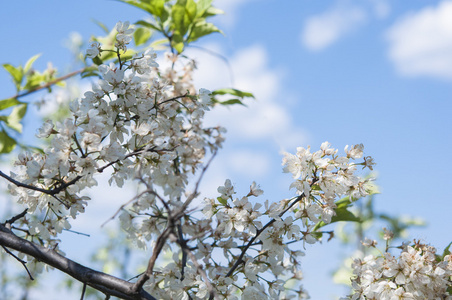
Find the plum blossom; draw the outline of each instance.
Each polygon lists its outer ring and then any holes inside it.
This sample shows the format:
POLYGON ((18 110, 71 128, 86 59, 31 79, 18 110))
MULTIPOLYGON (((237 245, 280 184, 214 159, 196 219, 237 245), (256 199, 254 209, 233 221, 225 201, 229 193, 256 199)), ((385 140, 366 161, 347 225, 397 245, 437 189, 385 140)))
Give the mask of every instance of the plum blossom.
POLYGON ((450 256, 446 255, 443 259, 437 259, 435 255, 436 249, 427 245, 417 243, 413 246, 406 246, 397 258, 387 252, 380 256, 367 256, 363 261, 356 259, 352 266, 354 270, 353 272, 355 276, 352 280, 353 293, 345 299, 369 299, 375 297, 375 299, 388 299, 392 300, 401 299, 411 299, 415 300, 428 299, 450 299, 447 290, 451 285, 452 266, 450 263, 450 256))
POLYGON ((46 138, 50 136, 54 131, 54 125, 52 121, 53 120, 46 120, 48 121, 44 122, 42 126, 38 129, 38 133, 35 135, 39 138, 46 138))
POLYGON ((99 42, 95 41, 94 41, 90 43, 90 47, 86 50, 86 57, 90 58, 94 58, 99 55, 102 50, 100 45, 99 42))
POLYGON ((117 43, 115 45, 116 47, 125 51, 127 50, 126 45, 132 40, 132 36, 130 35, 134 32, 134 28, 129 28, 130 24, 127 20, 126 22, 118 22, 116 25, 116 29, 118 33, 116 36, 117 43))
MULTIPOLYGON (((283 287, 287 280, 296 280, 297 284, 302 278, 299 259, 303 256, 300 245, 317 243, 321 238, 316 226, 319 222, 330 223, 336 214, 337 202, 341 197, 351 196, 350 202, 368 194, 368 180, 357 176, 357 164, 371 169, 374 164, 372 157, 365 157, 363 162, 354 162, 363 156, 363 144, 347 147, 343 156, 327 142, 322 143, 318 152, 309 147, 297 147, 295 154, 283 153, 283 171, 292 174, 292 198, 274 200, 262 199, 263 191, 254 180, 243 195, 237 196, 239 190, 229 178, 217 190, 218 194, 204 199, 204 203, 190 203, 196 195, 190 191, 191 181, 203 168, 209 155, 223 146, 225 129, 221 127, 205 127, 202 117, 213 107, 210 90, 194 88, 192 72, 195 68, 195 62, 170 53, 166 55, 172 67, 163 69, 156 62, 156 52, 149 50, 129 58, 121 66, 113 63, 98 66, 100 78, 83 96, 70 104, 71 115, 61 122, 46 121, 38 131, 38 138, 50 138, 50 143, 43 153, 24 153, 19 155, 13 179, 33 186, 34 190, 10 185, 10 190, 29 210, 22 223, 32 236, 39 235, 45 244, 56 249, 59 234, 71 226, 70 220, 83 213, 91 199, 85 195, 87 189, 97 185, 97 175, 108 168, 111 172, 109 183, 123 186, 127 181, 136 180, 139 184, 138 195, 120 207, 118 219, 130 242, 143 249, 156 247, 152 242, 164 232, 174 212, 181 210, 185 217, 175 220, 173 236, 166 243, 163 251, 173 254, 172 262, 156 266, 145 286, 158 299, 207 299, 211 296, 208 284, 200 274, 201 269, 215 282, 213 289, 220 299, 291 299, 298 293, 299 300, 309 298, 304 289, 286 292, 283 287), (183 246, 175 243, 177 229, 195 259, 181 262, 183 246), (39 190, 50 191, 63 186, 55 195, 42 194, 39 190), (224 254, 224 261, 218 261, 212 254, 218 251, 224 254)), ((434 263, 430 256, 413 248, 398 260, 372 257, 355 263, 357 280, 354 285, 360 297, 370 289, 390 297, 406 297, 418 295, 407 287, 400 291, 398 285, 412 283, 442 287, 444 278, 450 273, 450 265, 440 264, 430 269, 425 265, 434 263)), ((134 33, 129 22, 117 22, 116 52, 126 51, 134 33)), ((93 58, 100 54, 102 47, 98 42, 92 42, 86 56, 93 58)), ((422 294, 430 296, 432 292, 426 289, 422 294)))

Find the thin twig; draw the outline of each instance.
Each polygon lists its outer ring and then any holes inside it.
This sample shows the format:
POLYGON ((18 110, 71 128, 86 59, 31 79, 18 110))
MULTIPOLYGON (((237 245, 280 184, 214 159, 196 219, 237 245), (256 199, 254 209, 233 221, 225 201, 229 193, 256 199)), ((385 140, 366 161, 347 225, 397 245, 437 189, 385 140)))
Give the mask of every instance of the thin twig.
POLYGON ((190 94, 187 93, 186 94, 174 97, 163 101, 159 103, 157 103, 157 107, 158 106, 165 103, 177 100, 177 99, 181 99, 186 97, 190 94))
POLYGON ((195 189, 194 190, 187 198, 184 203, 181 207, 179 211, 179 212, 183 212, 188 206, 198 195, 198 189, 201 181, 204 175, 211 163, 215 157, 217 153, 217 150, 215 150, 207 163, 202 170, 200 175, 195 185, 195 189))
POLYGON ((89 68, 90 67, 86 67, 79 70, 70 73, 55 79, 47 83, 34 88, 27 91, 23 93, 19 93, 12 97, 11 98, 19 99, 19 98, 23 97, 40 90, 51 87, 53 85, 61 81, 63 81, 67 79, 83 72, 89 68))
MULTIPOLYGON (((230 277, 233 273, 242 262, 242 260, 246 252, 251 246, 261 233, 275 222, 277 220, 274 218, 267 223, 259 230, 256 233, 256 234, 248 243, 243 249, 239 257, 233 266, 228 272, 225 277, 230 277)), ((303 193, 295 199, 285 210, 281 212, 278 216, 281 217, 297 203, 302 200, 305 196, 305 194, 303 193)))
MULTIPOLYGON (((193 193, 187 197, 186 201, 183 204, 176 212, 172 212, 167 206, 168 213, 167 226, 157 239, 156 244, 151 257, 149 260, 147 268, 145 272, 138 280, 134 285, 133 290, 136 291, 140 290, 148 279, 149 279, 153 271, 154 266, 158 257, 164 246, 170 234, 174 234, 174 227, 176 224, 176 222, 186 214, 186 209, 193 199, 198 195, 198 191, 199 185, 202 179, 204 174, 215 156, 217 152, 215 151, 212 156, 202 170, 200 176, 197 181, 195 185, 195 189, 193 193)), ((165 206, 166 203, 160 196, 159 198, 165 206)), ((141 177, 140 179, 144 181, 141 177)))
POLYGON ((198 262, 196 258, 193 253, 189 250, 185 241, 178 238, 177 239, 177 240, 184 254, 185 252, 190 258, 190 259, 193 263, 197 269, 198 273, 202 276, 209 291, 209 296, 210 294, 209 300, 215 299, 219 299, 206 273, 198 262))
MULTIPOLYGON (((174 149, 162 149, 156 150, 156 148, 158 147, 154 146, 148 149, 139 149, 132 152, 126 155, 123 159, 123 160, 128 158, 134 156, 142 154, 146 152, 167 152, 174 151, 174 149)), ((110 162, 103 166, 97 169, 98 172, 101 173, 107 168, 116 163, 120 162, 121 160, 120 159, 110 162)))
POLYGON ((151 192, 153 192, 149 190, 146 190, 144 191, 138 195, 134 197, 130 200, 119 207, 119 208, 112 217, 111 217, 104 222, 101 226, 102 227, 110 221, 114 219, 120 212, 124 207, 136 200, 140 197, 146 193, 151 192))
MULTIPOLYGON (((149 260, 147 268, 143 275, 142 275, 134 285, 132 289, 134 292, 141 290, 146 281, 149 279, 153 271, 153 268, 157 259, 165 244, 167 239, 171 233, 172 229, 169 225, 166 228, 160 235, 157 239, 156 244, 151 257, 149 260)), ((170 218, 169 221, 171 220, 170 218)))
POLYGON ((85 237, 90 237, 90 235, 85 233, 80 232, 68 229, 64 229, 62 230, 66 231, 80 235, 87 236, 85 237))
POLYGON ((86 283, 83 283, 83 285, 81 299, 82 300, 84 299, 84 297, 86 290, 86 283))
POLYGON ((40 188, 30 185, 22 183, 8 176, 0 170, 0 176, 4 178, 12 183, 17 186, 41 192, 45 194, 52 195, 52 196, 57 194, 62 191, 69 186, 75 183, 82 178, 82 176, 78 176, 76 177, 72 180, 68 182, 66 182, 55 188, 51 189, 44 189, 40 188))
POLYGON ((26 208, 23 212, 15 216, 8 220, 3 223, 6 227, 10 227, 7 229, 11 229, 10 228, 14 222, 20 219, 25 216, 28 211, 28 208, 26 208))
POLYGON ((14 257, 15 259, 21 263, 27 272, 29 276, 30 280, 34 280, 33 276, 31 274, 26 265, 26 262, 21 259, 14 254, 10 251, 4 246, 2 244, 2 247, 5 251, 6 252, 10 255, 14 257))

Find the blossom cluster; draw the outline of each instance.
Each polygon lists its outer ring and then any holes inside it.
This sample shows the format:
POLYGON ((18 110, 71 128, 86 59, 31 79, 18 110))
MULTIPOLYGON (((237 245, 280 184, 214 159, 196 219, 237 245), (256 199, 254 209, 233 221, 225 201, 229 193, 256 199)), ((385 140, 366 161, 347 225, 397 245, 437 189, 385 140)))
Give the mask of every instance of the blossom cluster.
MULTIPOLYGON (((109 182, 121 187, 127 179, 138 179, 146 185, 146 191, 134 203, 134 217, 152 208, 159 211, 155 204, 156 190, 171 201, 177 201, 184 194, 189 175, 195 172, 208 152, 220 148, 223 141, 223 128, 208 128, 203 126, 202 117, 211 104, 209 91, 202 88, 197 96, 191 80, 192 62, 177 61, 184 68, 180 71, 158 67, 155 51, 148 50, 144 53, 135 55, 132 59, 121 58, 119 64, 99 65, 101 78, 83 97, 70 103, 71 117, 55 124, 50 120, 46 121, 38 131, 38 138, 49 138, 50 146, 41 153, 21 153, 16 163, 16 168, 11 177, 29 187, 20 187, 10 184, 11 193, 17 196, 19 202, 28 206, 28 215, 21 220, 31 236, 39 236, 47 246, 55 246, 58 241, 56 237, 62 230, 70 228, 69 219, 83 212, 90 199, 84 193, 85 189, 97 185, 96 175, 108 168, 113 171, 109 182)), ((151 221, 141 218, 140 224, 131 227, 124 223, 124 227, 137 241, 149 240, 152 233, 159 233, 150 226, 151 221)), ((133 32, 128 23, 118 22, 117 27, 116 44, 118 56, 125 50, 133 32)), ((104 50, 96 41, 88 51, 88 56, 94 57, 104 50)))
POLYGON ((236 286, 216 288, 216 293, 226 299, 233 299, 234 290, 240 290, 242 299, 288 299, 295 297, 302 299, 308 298, 308 294, 301 286, 302 273, 300 267, 300 258, 305 254, 296 246, 297 242, 314 244, 321 239, 322 232, 314 228, 321 220, 329 224, 335 214, 336 202, 341 196, 349 196, 353 201, 368 194, 369 180, 360 178, 357 173, 357 166, 372 167, 374 161, 368 156, 363 162, 355 163, 353 161, 363 156, 363 145, 358 145, 345 148, 346 155, 342 157, 337 155, 338 150, 332 148, 326 141, 318 152, 311 153, 309 148, 298 148, 296 155, 285 153, 283 161, 284 171, 292 173, 295 180, 290 186, 297 189, 298 196, 272 203, 268 201, 252 201, 253 197, 259 197, 264 193, 254 181, 247 194, 241 197, 236 197, 236 189, 229 179, 218 188, 219 196, 215 198, 205 198, 202 211, 208 220, 199 220, 203 224, 193 229, 193 234, 202 232, 201 228, 210 228, 199 238, 197 255, 204 260, 207 272, 225 280, 232 275, 236 286), (226 260, 223 264, 213 259, 212 254, 216 248, 222 251, 222 256, 226 260), (288 291, 284 285, 291 284, 300 286, 298 291, 288 291), (237 267, 237 259, 242 263, 237 267))
POLYGON ((301 147, 297 148, 296 154, 285 153, 283 161, 284 168, 284 172, 291 173, 295 181, 291 184, 291 188, 295 188, 299 194, 304 195, 303 200, 299 202, 298 206, 299 210, 295 213, 296 218, 306 218, 315 223, 321 220, 326 223, 330 223, 332 218, 335 214, 335 210, 336 206, 335 201, 339 197, 348 195, 351 201, 367 196, 370 185, 370 179, 364 180, 357 175, 357 166, 361 165, 372 170, 374 163, 372 157, 365 157, 364 162, 358 163, 353 163, 352 161, 363 157, 363 145, 346 146, 344 150, 347 155, 343 156, 337 156, 338 149, 331 148, 331 146, 328 142, 324 142, 318 151, 311 153, 310 147, 306 148, 301 147))
POLYGON ((174 54, 166 54, 167 68, 161 67, 156 61, 156 53, 150 50, 129 59, 120 56, 132 39, 133 29, 127 21, 116 25, 116 50, 105 49, 98 42, 93 42, 86 56, 93 58, 105 51, 112 51, 118 54, 118 64, 103 64, 98 67, 101 78, 84 96, 70 103, 71 117, 59 122, 46 121, 38 131, 37 137, 50 139, 50 146, 41 153, 25 153, 20 155, 12 179, 23 184, 21 188, 10 184, 10 190, 28 209, 28 214, 21 221, 29 236, 39 238, 43 244, 57 249, 58 235, 62 230, 70 228, 70 219, 83 212, 91 199, 84 194, 86 189, 97 185, 96 175, 109 168, 112 172, 109 182, 122 187, 126 180, 138 180, 141 185, 138 195, 119 209, 119 222, 131 241, 140 248, 155 248, 155 242, 168 228, 171 218, 173 235, 177 226, 179 237, 168 240, 162 250, 172 253, 172 262, 159 264, 152 271, 144 287, 155 297, 161 299, 208 299, 211 293, 202 272, 215 283, 212 288, 220 299, 237 299, 238 294, 244 299, 270 299, 309 298, 300 284, 298 290, 286 290, 285 285, 299 283, 302 278, 300 258, 304 255, 299 246, 319 242, 324 233, 314 226, 322 222, 328 225, 336 214, 337 202, 341 197, 349 197, 350 203, 369 194, 370 180, 358 177, 359 166, 371 169, 374 163, 372 157, 365 157, 363 162, 354 162, 363 157, 363 145, 347 146, 343 157, 326 141, 316 153, 309 148, 298 148, 295 154, 284 153, 283 171, 292 174, 294 180, 290 187, 296 189, 296 196, 275 202, 259 201, 263 192, 255 182, 243 197, 236 197, 236 189, 229 179, 218 189, 219 197, 205 199, 200 214, 193 213, 185 206, 196 194, 187 193, 188 182, 204 162, 208 152, 214 152, 222 146, 224 129, 220 127, 208 128, 203 125, 203 116, 212 106, 210 92, 204 89, 196 90, 191 79, 196 63, 174 54), (173 213, 183 208, 184 218, 174 219, 173 213), (195 260, 189 261, 183 258, 189 250, 195 260))
POLYGON ((405 300, 444 299, 451 300, 452 296, 450 292, 452 288, 452 255, 446 255, 442 258, 438 257, 434 247, 419 243, 415 243, 413 246, 404 245, 401 254, 397 258, 387 252, 380 256, 369 255, 362 259, 355 259, 352 265, 354 277, 352 281, 353 294, 343 299, 362 300, 366 299, 389 300, 405 300))

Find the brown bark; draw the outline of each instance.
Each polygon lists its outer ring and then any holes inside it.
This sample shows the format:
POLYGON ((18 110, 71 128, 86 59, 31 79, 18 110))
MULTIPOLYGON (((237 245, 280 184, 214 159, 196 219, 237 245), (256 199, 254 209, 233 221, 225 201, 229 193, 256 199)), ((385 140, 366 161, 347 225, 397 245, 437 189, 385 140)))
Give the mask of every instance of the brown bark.
POLYGON ((59 254, 55 251, 44 247, 17 236, 4 225, 0 224, 0 245, 34 257, 39 261, 57 269, 103 293, 123 299, 132 300, 155 300, 155 298, 141 288, 137 293, 133 291, 134 283, 91 269, 75 262, 59 254))

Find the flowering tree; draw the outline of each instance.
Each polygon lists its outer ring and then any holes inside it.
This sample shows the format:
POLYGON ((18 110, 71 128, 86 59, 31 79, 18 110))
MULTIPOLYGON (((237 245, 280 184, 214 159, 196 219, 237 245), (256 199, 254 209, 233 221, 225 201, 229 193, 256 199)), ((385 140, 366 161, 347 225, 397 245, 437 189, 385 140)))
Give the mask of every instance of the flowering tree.
MULTIPOLYGON (((357 200, 374 192, 371 179, 357 176, 360 169, 374 167, 373 158, 363 156, 363 145, 346 146, 342 155, 326 141, 316 152, 299 146, 294 154, 284 153, 283 170, 293 176, 294 196, 274 201, 253 201, 264 193, 254 181, 247 194, 238 195, 229 179, 219 188, 217 197, 203 199, 201 211, 194 209, 201 204, 199 185, 224 140, 222 127, 206 127, 203 123, 203 116, 215 106, 239 104, 253 94, 229 88, 212 91, 195 88, 192 81, 194 62, 182 54, 186 46, 204 36, 220 30, 206 20, 220 12, 211 5, 212 0, 181 0, 175 1, 151 0, 123 1, 149 13, 153 21, 137 21, 133 27, 127 22, 118 22, 115 28, 107 37, 94 39, 85 55, 95 64, 57 79, 53 72, 28 74, 35 57, 24 67, 5 66, 12 76, 18 90, 17 96, 0 101, 0 109, 13 108, 9 116, 0 120, 14 130, 21 130, 20 121, 25 114, 27 105, 18 100, 21 96, 50 86, 78 73, 84 76, 99 76, 99 81, 83 97, 70 102, 68 117, 58 121, 46 120, 36 135, 48 141, 48 146, 40 151, 21 152, 14 164, 16 169, 8 175, 0 171, 0 176, 9 182, 9 191, 24 208, 20 214, 7 218, 0 226, 0 244, 3 250, 22 264, 32 280, 47 265, 57 269, 83 283, 82 299, 88 286, 106 295, 127 299, 265 299, 309 298, 301 285, 300 245, 317 243, 326 235, 332 239, 333 231, 324 231, 324 226, 337 221, 360 222, 349 209, 357 200), (59 233, 71 228, 70 221, 83 214, 89 201, 102 201, 86 197, 86 190, 97 185, 96 176, 108 170, 111 174, 108 182, 123 188, 125 181, 137 181, 140 187, 135 197, 120 207, 110 221, 118 221, 129 242, 149 253, 145 270, 131 281, 100 272, 71 260, 60 249, 59 233), (149 29, 159 32, 167 43, 169 51, 164 55, 170 67, 160 67, 156 60, 157 54, 150 47, 139 51, 130 48, 133 39, 137 46, 149 42, 149 29), (171 261, 158 261, 163 252, 172 254, 171 261)), ((439 258, 433 248, 418 243, 403 246, 401 257, 395 258, 387 252, 377 257, 371 256, 355 260, 351 299, 450 299, 452 261, 447 252, 439 258)), ((1 137, 3 154, 12 151, 17 142, 3 129, 1 137)), ((366 246, 375 247, 374 241, 365 241, 366 246)))

